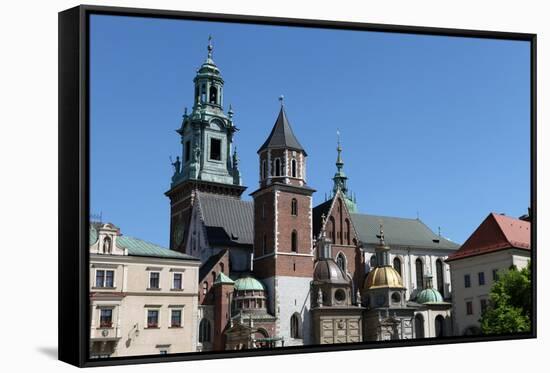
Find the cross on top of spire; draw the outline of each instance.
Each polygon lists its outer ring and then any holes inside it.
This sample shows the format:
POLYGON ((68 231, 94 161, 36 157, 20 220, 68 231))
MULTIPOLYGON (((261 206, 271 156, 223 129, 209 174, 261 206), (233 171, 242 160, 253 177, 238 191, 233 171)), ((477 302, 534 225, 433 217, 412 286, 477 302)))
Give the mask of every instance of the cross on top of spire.
POLYGON ((207 48, 208 52, 208 59, 211 59, 212 57, 213 46, 212 43, 212 35, 209 35, 208 40, 208 44, 207 48))
POLYGON ((285 106, 284 105, 284 95, 280 95, 278 99, 280 102, 281 107, 285 106))

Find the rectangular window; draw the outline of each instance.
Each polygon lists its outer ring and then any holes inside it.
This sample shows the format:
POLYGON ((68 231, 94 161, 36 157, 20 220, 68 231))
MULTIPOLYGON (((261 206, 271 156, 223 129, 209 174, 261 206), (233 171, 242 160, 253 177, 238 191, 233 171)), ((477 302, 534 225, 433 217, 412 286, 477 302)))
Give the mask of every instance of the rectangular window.
POLYGON ((110 308, 102 308, 100 311, 100 327, 103 328, 111 328, 112 326, 112 311, 114 311, 110 308))
POLYGON ((159 319, 159 311, 157 310, 148 310, 147 315, 147 327, 150 328, 157 328, 159 327, 158 323, 159 319))
POLYGON ((212 160, 216 160, 220 161, 221 159, 221 140, 219 139, 211 138, 210 145, 210 159, 212 160))
POLYGON ((469 274, 464 276, 464 284, 465 288, 470 288, 471 286, 471 281, 470 276, 469 274))
POLYGON ((182 289, 183 274, 181 273, 174 273, 173 276, 173 289, 178 289, 178 290, 182 289))
POLYGON ((150 276, 149 287, 151 289, 159 289, 160 287, 160 273, 158 272, 150 272, 150 276))
POLYGON ((172 310, 171 313, 171 327, 177 328, 182 327, 182 310, 172 310))
POLYGON ((105 276, 105 271, 103 270, 96 270, 96 282, 95 287, 103 287, 105 276))
POLYGON ((484 312, 485 314, 485 312, 487 308, 487 300, 485 299, 481 299, 480 302, 480 307, 482 315, 484 312))
POLYGON ((190 158, 191 148, 191 142, 189 141, 188 140, 185 144, 185 162, 189 162, 190 158))
POLYGON ((498 281, 498 269, 493 269, 492 271, 492 275, 493 281, 498 281))
POLYGON ((471 301, 467 301, 466 304, 466 311, 467 315, 472 315, 473 313, 473 305, 471 301))
POLYGON ((478 275, 478 282, 480 286, 485 285, 485 281, 484 272, 479 272, 478 275))
POLYGON ((95 287, 102 288, 113 288, 114 286, 114 271, 112 270, 97 270, 96 273, 96 278, 95 287))

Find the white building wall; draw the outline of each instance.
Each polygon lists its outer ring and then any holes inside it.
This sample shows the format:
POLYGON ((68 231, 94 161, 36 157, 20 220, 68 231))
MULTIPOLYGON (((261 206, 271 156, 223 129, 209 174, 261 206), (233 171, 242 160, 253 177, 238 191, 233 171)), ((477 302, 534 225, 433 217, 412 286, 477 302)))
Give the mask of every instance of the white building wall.
POLYGON ((313 343, 310 339, 311 335, 311 323, 309 309, 309 295, 311 278, 299 277, 290 277, 276 276, 278 294, 276 295, 278 304, 277 309, 278 325, 277 329, 280 337, 283 337, 285 346, 308 344, 313 343), (294 339, 290 337, 290 318, 295 313, 300 314, 302 322, 302 335, 305 339, 294 339))
POLYGON ((485 298, 488 302, 489 293, 494 282, 492 274, 494 270, 507 270, 513 263, 519 270, 528 264, 530 251, 511 249, 496 252, 457 260, 450 262, 451 276, 451 280, 453 284, 453 294, 452 301, 453 305, 454 331, 455 335, 463 335, 468 328, 480 326, 479 320, 481 317, 481 300, 485 298), (484 272, 485 281, 485 285, 479 285, 478 278, 478 272, 484 272), (468 316, 466 302, 472 301, 473 313, 468 316), (468 288, 465 287, 465 275, 470 275, 471 286, 468 288))

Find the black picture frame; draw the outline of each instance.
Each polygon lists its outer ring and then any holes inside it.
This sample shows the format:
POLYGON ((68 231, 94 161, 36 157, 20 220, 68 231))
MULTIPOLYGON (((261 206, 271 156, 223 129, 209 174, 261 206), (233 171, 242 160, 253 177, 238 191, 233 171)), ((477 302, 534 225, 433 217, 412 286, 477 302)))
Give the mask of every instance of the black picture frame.
POLYGON ((82 5, 59 13, 59 180, 59 274, 59 333, 59 360, 76 366, 83 367, 164 362, 317 352, 459 343, 536 338, 537 323, 536 302, 537 255, 536 146, 537 102, 536 68, 537 38, 536 34, 378 24, 224 14, 82 5), (406 340, 322 346, 285 347, 269 350, 208 352, 126 357, 92 360, 88 359, 89 333, 88 245, 89 225, 89 59, 89 17, 93 14, 148 17, 189 20, 317 28, 391 32, 396 33, 436 35, 529 41, 531 46, 531 169, 531 227, 533 288, 532 332, 509 335, 489 335, 470 337, 445 337, 441 339, 406 340))

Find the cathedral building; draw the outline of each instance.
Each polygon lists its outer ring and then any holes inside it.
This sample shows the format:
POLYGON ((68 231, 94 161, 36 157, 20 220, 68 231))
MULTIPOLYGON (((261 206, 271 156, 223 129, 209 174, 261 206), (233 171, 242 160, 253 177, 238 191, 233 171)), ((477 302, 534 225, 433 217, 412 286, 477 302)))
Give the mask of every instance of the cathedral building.
MULTIPOLYGON (((194 105, 190 114, 185 110, 182 126, 178 130, 183 152, 175 160, 170 190, 166 194, 170 200, 170 248, 200 258, 198 328, 198 351, 286 346, 435 336, 435 327, 430 326, 438 310, 445 317, 449 317, 450 275, 445 259, 457 249, 458 245, 433 232, 419 219, 378 216, 361 213, 354 197, 348 187, 340 141, 337 146, 336 171, 330 198, 314 208, 312 198, 315 191, 307 182, 307 153, 293 132, 282 97, 278 115, 265 140, 258 142, 258 188, 250 194, 252 202, 241 198, 246 188, 241 182, 238 158, 233 143, 236 129, 231 108, 224 110, 224 80, 212 57, 214 48, 209 41, 207 59, 198 70, 194 82, 194 105)), ((441 326, 437 331, 451 328, 441 326)))

